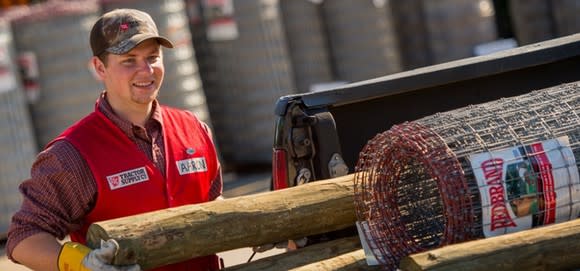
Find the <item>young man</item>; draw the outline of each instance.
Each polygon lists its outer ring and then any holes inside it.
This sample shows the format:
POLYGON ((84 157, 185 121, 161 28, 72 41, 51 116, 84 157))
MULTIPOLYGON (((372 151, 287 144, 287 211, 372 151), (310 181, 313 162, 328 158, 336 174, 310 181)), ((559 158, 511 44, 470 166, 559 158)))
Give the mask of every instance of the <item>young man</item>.
MULTIPOLYGON (((219 163, 208 127, 189 112, 159 105, 156 99, 164 77, 164 67, 161 46, 170 48, 174 45, 166 38, 161 36, 149 14, 133 9, 119 9, 104 14, 94 25, 89 37, 93 55, 91 62, 99 78, 103 81, 105 89, 97 101, 93 112, 65 131, 48 145, 38 156, 31 169, 31 179, 24 181, 20 187, 24 200, 21 208, 13 217, 8 236, 7 253, 12 260, 36 270, 71 270, 141 270, 138 265, 118 267, 110 264, 117 249, 116 241, 112 240, 103 241, 100 248, 92 250, 83 245, 88 226, 94 222, 187 204, 210 201, 222 196, 222 180, 219 163), (57 241, 69 234, 73 242, 62 244, 57 241)), ((219 270, 217 255, 212 255, 156 269, 165 271, 206 270, 219 270)))

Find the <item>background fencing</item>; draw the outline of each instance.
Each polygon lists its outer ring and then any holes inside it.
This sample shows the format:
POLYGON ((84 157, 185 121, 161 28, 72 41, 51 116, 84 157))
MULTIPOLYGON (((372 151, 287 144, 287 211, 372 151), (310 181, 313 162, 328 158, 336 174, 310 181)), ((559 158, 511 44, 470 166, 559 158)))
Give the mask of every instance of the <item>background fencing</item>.
POLYGON ((18 183, 29 175, 29 167, 37 152, 36 143, 25 96, 15 61, 14 41, 9 25, 6 21, 0 21, 0 67, 3 71, 0 75, 0 128, 0 163, 0 237, 6 233, 11 219, 11 214, 19 208, 21 200, 17 189, 18 183))

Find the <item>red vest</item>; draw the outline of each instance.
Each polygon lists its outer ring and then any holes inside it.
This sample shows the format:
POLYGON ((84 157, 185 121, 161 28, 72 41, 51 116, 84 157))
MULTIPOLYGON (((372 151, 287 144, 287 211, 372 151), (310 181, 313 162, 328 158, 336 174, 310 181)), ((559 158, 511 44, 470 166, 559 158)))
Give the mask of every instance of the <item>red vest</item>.
MULTIPOLYGON (((211 183, 218 173, 218 164, 214 146, 201 124, 193 115, 186 112, 162 106, 163 130, 166 164, 166 177, 162 174, 148 158, 124 133, 97 109, 92 113, 63 132, 56 140, 67 140, 76 148, 88 164, 97 183, 98 195, 94 208, 85 218, 82 229, 71 233, 71 240, 86 243, 87 226, 95 222, 188 204, 207 202, 211 183)), ((218 270, 217 256, 211 255, 156 269, 154 271, 185 271, 218 270)))

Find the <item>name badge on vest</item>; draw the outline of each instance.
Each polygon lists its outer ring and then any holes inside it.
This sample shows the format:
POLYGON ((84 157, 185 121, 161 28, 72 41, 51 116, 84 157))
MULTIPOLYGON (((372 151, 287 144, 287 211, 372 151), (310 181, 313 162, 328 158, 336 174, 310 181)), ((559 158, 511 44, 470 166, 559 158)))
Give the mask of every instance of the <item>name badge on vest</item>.
POLYGON ((141 167, 139 168, 133 169, 112 175, 106 177, 111 190, 115 190, 121 188, 131 185, 143 182, 149 180, 149 178, 145 167, 141 167))
POLYGON ((201 172, 206 172, 208 171, 207 164, 205 158, 206 157, 195 157, 197 158, 192 158, 178 161, 176 162, 178 170, 180 175, 182 175, 201 172))

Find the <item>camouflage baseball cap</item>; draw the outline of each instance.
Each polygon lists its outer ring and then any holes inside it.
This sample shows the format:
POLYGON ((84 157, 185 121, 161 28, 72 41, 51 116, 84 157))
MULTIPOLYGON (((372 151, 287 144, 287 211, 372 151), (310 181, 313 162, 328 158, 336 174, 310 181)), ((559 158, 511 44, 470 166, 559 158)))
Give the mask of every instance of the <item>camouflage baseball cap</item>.
POLYGON ((148 39, 155 38, 162 46, 170 48, 174 47, 171 41, 164 37, 159 35, 156 25, 150 15, 141 11, 133 9, 116 9, 102 15, 94 25, 90 34, 90 43, 94 56, 98 56, 105 52, 116 54, 124 54, 128 52, 140 43, 148 39))

